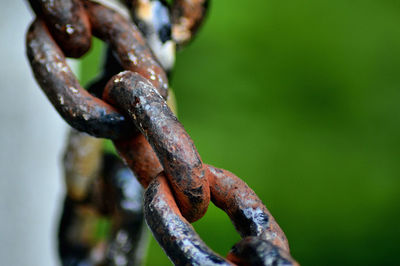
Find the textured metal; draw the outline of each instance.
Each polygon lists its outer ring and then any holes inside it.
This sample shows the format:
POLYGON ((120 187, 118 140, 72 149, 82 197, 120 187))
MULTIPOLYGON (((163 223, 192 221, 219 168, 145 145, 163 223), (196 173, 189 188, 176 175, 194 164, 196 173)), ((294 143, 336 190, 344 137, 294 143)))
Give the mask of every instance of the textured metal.
POLYGON ((70 136, 64 160, 67 190, 59 234, 59 249, 63 265, 138 265, 142 263, 146 244, 144 217, 153 234, 172 262, 177 265, 299 265, 290 255, 288 242, 285 235, 266 207, 253 191, 240 179, 228 171, 203 164, 192 140, 174 114, 174 98, 170 96, 167 74, 172 70, 175 58, 175 47, 181 48, 193 39, 206 14, 208 5, 208 0, 174 0, 171 6, 160 0, 124 0, 137 26, 130 21, 127 13, 122 14, 103 5, 86 0, 49 1, 29 0, 37 16, 27 33, 27 54, 37 81, 58 112, 72 127, 84 133, 73 131, 70 136), (226 259, 212 251, 201 239, 190 224, 205 215, 210 200, 227 214, 242 238, 231 250, 226 259), (72 57, 81 57, 90 46, 91 33, 108 44, 107 55, 102 75, 88 87, 88 91, 83 89, 66 63, 65 55, 72 57), (125 164, 114 155, 104 154, 102 149, 103 141, 84 134, 111 139, 125 164), (103 225, 103 232, 100 236, 93 234, 99 223, 103 225), (143 213, 141 186, 146 188, 143 213))
MULTIPOLYGON (((143 262, 148 240, 144 218, 142 200, 142 188, 132 173, 115 155, 106 154, 101 157, 102 163, 98 168, 93 168, 81 177, 91 180, 90 184, 78 200, 67 195, 65 199, 59 231, 59 252, 62 264, 66 266, 79 265, 139 265, 143 262)), ((71 178, 68 173, 84 172, 80 169, 86 167, 81 164, 76 164, 67 167, 76 168, 66 174, 66 179, 71 178)), ((69 147, 66 152, 66 156, 78 153, 82 149, 69 147)), ((75 140, 92 141, 79 135, 74 135, 75 140)), ((82 154, 82 158, 87 157, 82 154)))
POLYGON ((243 265, 248 266, 252 265, 263 266, 275 265, 273 266, 298 266, 299 264, 291 258, 289 254, 280 248, 272 244, 271 242, 254 237, 247 237, 242 240, 233 246, 227 257, 230 261, 238 265, 243 265))
POLYGON ((145 196, 145 210, 146 220, 156 239, 171 260, 176 265, 232 265, 228 261, 212 251, 201 239, 197 234, 191 225, 182 215, 173 197, 165 175, 160 174, 150 185, 146 191, 145 196))
POLYGON ((229 216, 235 227, 242 237, 251 236, 257 236, 263 239, 270 241, 275 245, 285 250, 289 251, 289 246, 285 235, 268 210, 253 190, 248 187, 246 183, 233 174, 228 171, 210 166, 208 166, 207 176, 210 183, 211 194, 213 203, 218 207, 225 211, 229 216))
POLYGON ((117 55, 120 63, 125 70, 130 70, 138 73, 150 81, 162 96, 166 99, 168 92, 168 80, 164 71, 157 61, 154 57, 144 38, 136 26, 118 13, 99 4, 87 1, 85 1, 85 6, 88 13, 92 29, 94 35, 99 38, 110 44, 111 48, 117 55))
POLYGON ((146 138, 151 145, 164 169, 165 174, 170 182, 173 191, 184 217, 192 222, 197 220, 203 216, 207 209, 210 198, 209 186, 206 178, 201 159, 191 139, 182 126, 168 107, 165 101, 149 81, 140 75, 129 71, 125 71, 113 77, 108 84, 104 92, 103 97, 106 101, 129 114, 136 126, 146 138))
POLYGON ((181 48, 190 42, 194 38, 204 19, 207 13, 208 8, 209 4, 209 0, 174 0, 172 7, 172 14, 171 14, 173 26, 172 29, 172 35, 174 40, 180 48, 181 48))
POLYGON ((96 137, 119 138, 130 134, 133 130, 133 124, 129 122, 113 107, 98 98, 94 97, 81 87, 78 81, 72 71, 67 64, 64 55, 52 38, 43 20, 37 19, 33 23, 29 29, 27 35, 27 53, 35 78, 46 95, 58 112, 72 127, 96 137))
POLYGON ((88 17, 80 0, 29 0, 30 4, 37 15, 43 17, 53 37, 67 57, 80 57, 89 50, 91 43, 91 32, 88 17))
POLYGON ((167 73, 171 71, 174 65, 175 59, 175 50, 176 46, 174 40, 173 42, 171 34, 172 28, 172 24, 169 12, 169 8, 164 1, 154 0, 137 0, 135 1, 129 1, 131 13, 134 21, 146 39, 149 46, 160 63, 161 65, 167 73))
POLYGON ((149 186, 145 194, 145 210, 146 220, 155 237, 174 264, 179 265, 227 265, 231 262, 240 265, 298 265, 297 261, 291 258, 286 237, 272 216, 253 191, 240 179, 228 171, 207 165, 207 175, 210 185, 212 202, 228 214, 240 235, 244 238, 233 247, 226 260, 221 257, 208 248, 181 213, 173 198, 165 177, 162 173, 149 186))

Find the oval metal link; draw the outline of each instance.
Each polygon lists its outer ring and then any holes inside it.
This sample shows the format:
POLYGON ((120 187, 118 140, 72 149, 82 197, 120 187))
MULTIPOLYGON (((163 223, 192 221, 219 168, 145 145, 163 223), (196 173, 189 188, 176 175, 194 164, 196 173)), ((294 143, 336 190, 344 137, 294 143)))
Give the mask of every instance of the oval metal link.
POLYGON ((270 241, 275 245, 287 251, 290 249, 285 235, 268 210, 259 198, 248 185, 232 173, 226 170, 207 165, 207 175, 210 185, 212 201, 215 205, 227 213, 235 227, 242 237, 255 236, 270 241))
POLYGON ((287 265, 298 266, 297 262, 290 256, 285 236, 270 213, 251 189, 245 183, 228 171, 207 165, 208 171, 207 177, 211 186, 211 195, 214 203, 228 214, 240 234, 244 238, 235 245, 227 256, 228 261, 224 259, 209 249, 182 215, 176 204, 164 175, 160 174, 149 186, 145 193, 145 214, 146 220, 155 238, 175 265, 228 265, 232 263, 240 265, 287 265))
POLYGON ((161 174, 149 185, 145 193, 144 204, 146 222, 152 231, 153 235, 172 262, 176 265, 233 265, 211 250, 202 240, 197 234, 192 226, 182 215, 174 199, 165 175, 161 174))
POLYGON ((172 31, 172 36, 179 48, 182 48, 192 40, 193 40, 205 17, 206 16, 209 4, 209 0, 174 0, 172 6, 171 10, 172 24, 173 22, 172 31))
POLYGON ((170 16, 169 6, 165 1, 155 0, 126 0, 127 3, 131 11, 132 17, 135 23, 143 34, 146 39, 149 46, 165 71, 169 74, 173 67, 175 62, 175 53, 176 45, 172 38, 171 32, 172 30, 172 22, 170 16))
POLYGON ((72 57, 79 58, 88 51, 91 45, 91 33, 89 20, 84 8, 80 0, 28 0, 37 15, 45 20, 46 24, 50 31, 52 36, 63 51, 67 57, 72 57))
POLYGON ((138 73, 150 81, 153 85, 164 98, 166 98, 168 93, 168 80, 166 74, 153 55, 144 38, 135 25, 116 12, 108 8, 93 2, 87 1, 84 3, 88 13, 94 35, 106 42, 109 43, 112 49, 117 55, 122 67, 126 70, 129 70, 138 73))
POLYGON ((175 197, 184 217, 192 222, 197 220, 203 216, 207 209, 210 198, 209 186, 208 181, 205 177, 202 161, 191 139, 173 113, 168 107, 165 101, 149 81, 140 75, 129 71, 125 71, 113 77, 107 85, 103 97, 108 102, 126 112, 151 145, 164 169, 164 171, 173 189, 175 197))
POLYGON ((230 261, 238 265, 276 266, 298 266, 299 264, 291 258, 289 254, 279 247, 274 245, 269 241, 260 239, 256 237, 246 237, 240 241, 232 248, 227 257, 230 261))
MULTIPOLYGON (((147 188, 145 195, 145 218, 156 239, 173 262, 177 265, 299 265, 290 256, 286 237, 275 220, 254 192, 240 179, 228 171, 208 165, 204 165, 191 139, 165 102, 168 94, 168 78, 159 62, 164 62, 160 56, 175 56, 167 50, 159 51, 159 41, 163 41, 164 26, 170 26, 169 21, 164 21, 163 16, 155 17, 157 10, 166 12, 165 6, 161 9, 154 8, 160 0, 125 0, 138 9, 131 9, 137 22, 146 26, 141 29, 154 52, 150 48, 139 30, 127 19, 106 7, 89 1, 71 0, 64 1, 28 0, 39 17, 31 26, 27 34, 27 53, 35 76, 46 95, 64 119, 75 128, 95 136, 113 139, 119 153, 134 172, 142 185, 147 188), (105 70, 102 77, 90 86, 90 93, 82 88, 66 63, 64 54, 59 47, 69 56, 77 56, 84 52, 85 42, 80 43, 72 36, 76 28, 83 40, 90 39, 91 26, 94 35, 109 43, 119 62, 109 52, 105 70), (212 251, 201 239, 190 224, 203 216, 211 199, 215 205, 226 212, 243 239, 236 244, 225 259, 212 251), (112 77, 104 89, 102 88, 109 78, 122 68, 128 70, 112 77), (152 10, 147 17, 140 8, 140 4, 146 10, 152 10), (65 41, 65 32, 73 37, 65 41), (66 49, 69 40, 72 46, 66 49)), ((137 205, 137 192, 134 200, 124 193, 124 181, 132 180, 132 176, 117 174, 122 170, 130 171, 119 162, 110 163, 111 157, 105 157, 105 167, 102 171, 102 180, 90 177, 86 183, 74 184, 81 181, 74 176, 70 178, 69 191, 60 232, 60 241, 65 241, 72 220, 78 219, 77 225, 84 226, 86 215, 86 204, 100 215, 116 215, 118 224, 133 242, 140 227, 135 217, 141 217, 141 210, 133 208, 137 205), (92 187, 87 184, 96 179, 98 183, 92 187)), ((180 48, 193 38, 207 11, 208 0, 174 0, 171 9, 172 37, 180 48)), ((121 254, 132 263, 138 255, 134 248, 125 253, 128 247, 118 240, 118 231, 113 231, 113 239, 109 243, 109 258, 117 258, 121 254)), ((169 70, 168 64, 163 63, 164 69, 169 70)), ((66 173, 80 173, 82 169, 66 173)), ((100 154, 98 150, 93 149, 93 153, 100 154)))
POLYGON ((130 122, 113 107, 98 98, 93 96, 81 87, 78 81, 66 62, 65 56, 51 37, 43 20, 37 19, 32 24, 27 33, 27 55, 29 60, 35 77, 40 86, 52 104, 65 121, 78 130, 85 132, 93 136, 113 139, 126 137, 132 134, 135 130, 133 123, 130 122))
MULTIPOLYGON (((143 249, 147 246, 148 236, 144 219, 142 195, 143 190, 128 167, 123 164, 119 158, 111 154, 101 154, 102 165, 87 169, 84 164, 64 165, 68 168, 76 168, 66 172, 65 179, 71 179, 75 183, 80 182, 69 174, 81 173, 81 179, 87 179, 90 184, 83 192, 82 198, 73 198, 68 195, 65 199, 58 236, 59 254, 63 265, 120 265, 124 261, 132 265, 140 265, 144 259, 143 249)), ((70 154, 74 156, 85 152, 78 146, 67 148, 66 155, 70 154)), ((90 140, 83 138, 79 134, 75 136, 78 142, 94 141, 92 137, 90 140)), ((91 156, 94 154, 89 155, 81 154, 80 157, 91 156)), ((75 184, 74 189, 80 185, 75 184)))

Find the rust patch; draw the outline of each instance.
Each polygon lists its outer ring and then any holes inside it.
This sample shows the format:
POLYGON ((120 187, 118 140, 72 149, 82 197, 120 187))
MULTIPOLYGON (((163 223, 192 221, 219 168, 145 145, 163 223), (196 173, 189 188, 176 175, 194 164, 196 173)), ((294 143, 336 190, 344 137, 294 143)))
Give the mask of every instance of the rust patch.
POLYGON ((211 197, 214 204, 226 212, 242 237, 251 236, 256 236, 266 240, 270 241, 275 245, 287 251, 289 250, 287 238, 268 210, 253 190, 248 187, 246 183, 230 172, 207 165, 207 176, 210 183, 211 197))
POLYGON ((237 265, 250 266, 254 265, 263 266, 277 265, 282 266, 299 266, 299 264, 294 260, 291 257, 287 252, 280 248, 274 245, 269 241, 260 239, 256 237, 246 237, 233 246, 233 247, 226 258, 237 265))
POLYGON ((91 45, 91 30, 89 20, 81 1, 79 0, 28 0, 36 14, 44 19, 53 37, 67 57, 72 57, 79 58, 88 51, 91 45))
POLYGON ((43 20, 37 19, 32 24, 28 31, 26 43, 27 49, 27 55, 35 77, 40 86, 52 104, 67 123, 78 130, 85 132, 93 136, 113 139, 126 137, 134 131, 134 125, 122 115, 113 107, 98 98, 93 96, 81 87, 78 81, 66 62, 65 56, 52 38, 43 20))
POLYGON ((142 35, 135 25, 119 14, 101 5, 86 0, 84 4, 88 13, 94 35, 106 42, 110 44, 112 48, 116 53, 123 68, 138 73, 150 81, 153 85, 164 98, 166 98, 168 93, 168 80, 164 71, 157 61, 155 60, 151 51, 142 35))
POLYGON ((149 186, 145 193, 145 215, 146 221, 156 239, 171 260, 176 265, 233 265, 212 251, 202 240, 197 234, 191 225, 181 214, 175 200, 172 195, 167 179, 164 174, 160 174, 149 186))
POLYGON ((209 2, 208 0, 174 0, 172 7, 172 36, 174 40, 177 44, 179 48, 181 48, 192 40, 200 27, 207 13, 209 2))
POLYGON ((125 111, 148 141, 155 152, 173 189, 175 196, 185 218, 192 222, 197 220, 203 216, 207 209, 210 198, 209 185, 204 173, 203 165, 200 157, 191 139, 158 92, 154 88, 151 83, 140 75, 129 71, 125 71, 113 77, 107 85, 103 97, 106 101, 120 109, 125 111))

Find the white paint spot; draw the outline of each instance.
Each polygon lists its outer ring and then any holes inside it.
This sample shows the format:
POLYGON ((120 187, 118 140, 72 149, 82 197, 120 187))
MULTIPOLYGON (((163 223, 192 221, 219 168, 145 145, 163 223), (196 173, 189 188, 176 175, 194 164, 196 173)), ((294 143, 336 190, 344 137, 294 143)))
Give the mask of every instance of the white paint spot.
POLYGON ((70 35, 74 33, 75 31, 74 27, 70 24, 67 24, 66 26, 66 30, 67 34, 71 34, 70 35))

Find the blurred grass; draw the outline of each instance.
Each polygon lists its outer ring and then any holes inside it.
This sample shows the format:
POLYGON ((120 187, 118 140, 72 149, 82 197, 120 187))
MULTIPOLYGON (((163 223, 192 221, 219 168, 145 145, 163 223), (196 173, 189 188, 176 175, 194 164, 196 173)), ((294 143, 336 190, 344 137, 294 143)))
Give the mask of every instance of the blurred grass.
MULTIPOLYGON (((219 0, 212 2, 209 18, 196 40, 182 52, 178 54, 176 68, 171 82, 177 97, 180 119, 193 139, 204 161, 235 173, 249 184, 266 204, 288 236, 293 256, 304 265, 398 265, 400 228, 398 222, 400 215, 400 109, 400 2, 392 0, 368 1, 323 0, 289 1, 268 0, 238 1, 219 0)), ((194 225, 201 236, 215 251, 224 255, 239 238, 224 213, 211 206, 206 216, 194 225)), ((154 240, 149 250, 148 265, 171 265, 154 240)), ((96 72, 86 73, 98 56, 84 62, 84 78, 93 76, 96 72)))

